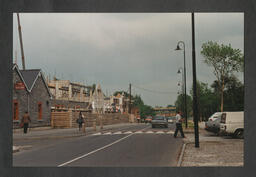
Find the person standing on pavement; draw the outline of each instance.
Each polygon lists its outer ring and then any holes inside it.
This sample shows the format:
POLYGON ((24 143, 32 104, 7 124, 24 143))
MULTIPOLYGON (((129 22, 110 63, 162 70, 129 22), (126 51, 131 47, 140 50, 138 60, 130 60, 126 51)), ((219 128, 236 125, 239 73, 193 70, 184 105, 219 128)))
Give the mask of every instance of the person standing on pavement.
POLYGON ((182 127, 182 123, 183 119, 182 119, 180 111, 179 111, 176 116, 176 129, 174 135, 175 139, 177 136, 178 131, 180 131, 182 137, 185 138, 182 127))
POLYGON ((24 134, 28 133, 27 132, 28 127, 29 123, 30 121, 31 123, 30 115, 29 117, 28 111, 26 111, 22 118, 21 123, 24 129, 24 134))
POLYGON ((77 122, 79 126, 79 132, 81 130, 82 126, 82 125, 84 122, 83 115, 81 111, 79 114, 79 119, 78 117, 77 122))

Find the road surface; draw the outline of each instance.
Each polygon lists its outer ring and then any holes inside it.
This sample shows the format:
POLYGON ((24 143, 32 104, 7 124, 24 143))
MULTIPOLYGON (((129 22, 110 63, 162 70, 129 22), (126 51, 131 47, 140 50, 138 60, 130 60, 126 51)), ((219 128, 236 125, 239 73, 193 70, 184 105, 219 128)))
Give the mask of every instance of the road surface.
POLYGON ((18 167, 64 167, 68 166, 85 167, 133 167, 166 166, 164 167, 176 166, 179 154, 182 144, 182 138, 174 138, 173 133, 175 126, 174 124, 169 124, 169 128, 151 128, 150 124, 136 124, 138 125, 118 128, 85 136, 70 138, 37 140, 25 140, 17 142, 13 144, 24 145, 29 148, 13 154, 13 166, 18 167))

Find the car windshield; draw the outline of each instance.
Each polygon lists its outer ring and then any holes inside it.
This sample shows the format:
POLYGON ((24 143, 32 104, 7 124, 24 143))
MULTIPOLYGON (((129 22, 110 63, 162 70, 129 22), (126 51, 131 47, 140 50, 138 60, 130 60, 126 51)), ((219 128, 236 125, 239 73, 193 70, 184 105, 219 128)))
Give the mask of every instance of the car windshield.
POLYGON ((158 117, 154 117, 154 120, 164 120, 165 118, 166 117, 156 116, 158 117))

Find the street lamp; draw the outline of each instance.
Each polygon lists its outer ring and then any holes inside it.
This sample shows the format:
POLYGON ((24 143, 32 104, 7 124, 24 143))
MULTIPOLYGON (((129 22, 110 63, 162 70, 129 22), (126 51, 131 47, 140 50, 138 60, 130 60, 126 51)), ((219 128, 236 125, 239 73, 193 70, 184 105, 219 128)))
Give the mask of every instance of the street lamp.
MULTIPOLYGON (((185 125, 186 129, 188 127, 187 122, 187 105, 186 96, 187 98, 186 91, 186 66, 185 51, 185 43, 183 41, 179 41, 177 45, 177 48, 174 50, 183 50, 180 48, 180 44, 184 45, 183 46, 184 56, 184 73, 183 71, 184 77, 184 102, 185 106, 184 104, 185 108, 185 125)), ((179 68, 178 73, 180 73, 180 69, 179 68)))
POLYGON ((192 56, 193 80, 193 112, 194 122, 195 140, 195 147, 199 148, 199 139, 198 122, 198 107, 197 96, 196 73, 196 63, 195 46, 195 35, 194 18, 194 14, 193 11, 191 16, 192 18, 192 56))
POLYGON ((180 74, 182 74, 182 80, 181 85, 179 81, 178 86, 182 85, 181 86, 181 94, 183 98, 183 103, 184 103, 182 107, 182 111, 184 114, 185 110, 185 99, 184 94, 185 96, 184 87, 184 73, 183 75, 184 71, 183 73, 183 68, 181 67, 179 68, 177 73, 180 74))

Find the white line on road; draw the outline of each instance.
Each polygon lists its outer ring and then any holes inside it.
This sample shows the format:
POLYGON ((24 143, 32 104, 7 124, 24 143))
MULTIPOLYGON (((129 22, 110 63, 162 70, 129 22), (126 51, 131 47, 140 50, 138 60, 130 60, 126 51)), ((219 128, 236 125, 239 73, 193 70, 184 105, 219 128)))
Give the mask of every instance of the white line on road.
POLYGON ((135 134, 140 134, 144 132, 141 131, 136 131, 135 134))
MULTIPOLYGON (((133 135, 135 133, 132 133, 122 138, 115 141, 114 142, 100 148, 90 152, 74 159, 59 165, 56 167, 61 167, 71 163, 85 157, 101 150, 111 146, 129 137, 133 135)), ((141 130, 143 130, 149 127, 146 127, 141 130)))
POLYGON ((107 132, 102 135, 108 135, 113 134, 111 132, 107 132))
POLYGON ((122 134, 122 132, 120 131, 116 132, 112 134, 122 134))
POLYGON ((145 133, 155 133, 152 131, 148 131, 145 133))
POLYGON ((128 132, 124 132, 123 134, 132 134, 132 131, 126 131, 128 132))
POLYGON ((101 132, 97 133, 91 135, 101 135, 101 132))
POLYGON ((166 132, 166 134, 174 134, 174 132, 173 131, 170 131, 166 132))
POLYGON ((156 134, 164 134, 164 132, 162 131, 157 131, 156 134))

